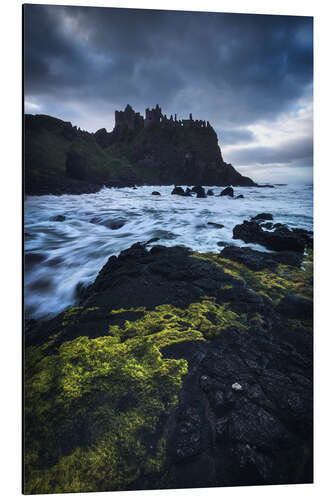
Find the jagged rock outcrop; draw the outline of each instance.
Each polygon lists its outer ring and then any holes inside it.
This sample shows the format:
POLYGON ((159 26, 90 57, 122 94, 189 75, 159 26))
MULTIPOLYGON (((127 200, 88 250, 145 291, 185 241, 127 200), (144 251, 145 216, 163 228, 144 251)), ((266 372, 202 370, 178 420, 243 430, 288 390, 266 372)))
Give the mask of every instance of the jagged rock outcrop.
POLYGON ((70 123, 45 115, 25 115, 24 146, 25 190, 26 194, 69 193, 92 192, 100 189, 103 185, 119 187, 144 184, 230 185, 251 186, 256 184, 250 179, 243 176, 223 160, 215 131, 209 123, 201 120, 193 120, 191 115, 189 120, 177 120, 177 117, 168 119, 158 106, 152 110, 146 109, 146 119, 127 105, 124 111, 115 111, 115 126, 113 132, 108 132, 103 128, 94 133, 85 132, 70 123))
MULTIPOLYGON (((161 108, 157 105, 153 110, 147 109, 145 119, 128 105, 124 111, 115 111, 115 128, 109 135, 109 140, 105 141, 104 134, 100 143, 103 148, 106 144, 117 152, 126 148, 130 149, 130 157, 138 166, 145 169, 145 176, 151 177, 152 181, 162 184, 177 184, 234 185, 247 186, 256 185, 252 180, 239 174, 231 165, 224 162, 218 143, 217 136, 210 123, 200 120, 193 120, 192 115, 186 120, 177 120, 177 116, 168 118, 162 114, 161 108)), ((99 131, 96 140, 100 138, 101 132, 99 131)))
MULTIPOLYGON (((242 224, 236 225, 233 230, 233 239, 240 239, 246 243, 258 243, 264 246, 268 249, 278 251, 293 251, 303 253, 306 246, 313 246, 313 236, 311 232, 303 229, 290 229, 282 224, 276 225, 274 231, 265 230, 256 220, 263 220, 262 218, 256 219, 254 218, 250 221, 244 220, 242 224)), ((262 216, 271 214, 258 214, 262 216)))
POLYGON ((149 252, 143 244, 135 244, 117 257, 111 256, 92 285, 82 291, 80 303, 44 324, 30 323, 26 334, 25 493, 94 491, 297 483, 312 483, 312 272, 309 254, 302 263, 299 254, 293 260, 284 253, 263 254, 245 249, 225 249, 219 254, 200 254, 185 248, 155 246, 149 252))

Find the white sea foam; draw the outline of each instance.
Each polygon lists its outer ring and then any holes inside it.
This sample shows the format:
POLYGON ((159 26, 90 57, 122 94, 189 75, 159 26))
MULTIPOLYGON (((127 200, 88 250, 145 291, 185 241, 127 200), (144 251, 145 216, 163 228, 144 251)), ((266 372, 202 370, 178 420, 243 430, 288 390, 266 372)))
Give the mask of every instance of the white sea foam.
MULTIPOLYGON (((232 240, 232 230, 235 225, 261 212, 271 212, 275 222, 287 223, 289 227, 298 227, 313 230, 313 210, 312 185, 289 185, 272 188, 235 188, 235 195, 243 194, 245 198, 236 200, 228 197, 209 197, 201 199, 171 195, 172 186, 145 186, 136 188, 104 189, 96 194, 28 197, 25 202, 25 252, 28 256, 25 274, 25 304, 27 312, 34 317, 56 314, 75 301, 75 289, 79 282, 86 283, 92 282, 110 255, 116 255, 136 242, 145 242, 153 238, 161 238, 155 244, 170 245, 184 245, 199 251, 218 251, 222 249, 216 244, 221 241, 240 246, 245 245, 241 240, 232 240), (53 216, 64 215, 65 221, 52 221, 53 216), (222 229, 206 224, 209 222, 224 224, 222 229), (153 190, 159 191, 162 196, 151 196, 153 190), (116 229, 109 228, 122 225, 116 229)), ((246 245, 261 250, 266 250, 258 245, 246 245)), ((222 188, 213 188, 216 195, 222 188)))

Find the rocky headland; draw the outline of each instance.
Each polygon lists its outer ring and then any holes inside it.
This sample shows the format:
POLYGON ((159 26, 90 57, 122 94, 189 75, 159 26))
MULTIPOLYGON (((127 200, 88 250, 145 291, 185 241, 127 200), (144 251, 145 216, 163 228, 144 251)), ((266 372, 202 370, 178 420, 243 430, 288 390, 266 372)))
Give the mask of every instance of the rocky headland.
POLYGON ((25 330, 25 493, 45 493, 297 483, 312 483, 313 431, 312 372, 312 238, 309 232, 273 226, 270 214, 259 215, 234 228, 234 239, 259 242, 275 251, 267 253, 229 245, 217 253, 198 253, 182 246, 166 247, 157 245, 148 250, 147 243, 137 243, 117 256, 111 256, 92 284, 79 292, 77 304, 56 317, 43 323, 31 321, 25 330))
POLYGON ((85 132, 68 122, 46 115, 25 115, 24 126, 24 169, 25 193, 31 195, 54 194, 76 194, 96 192, 103 186, 114 187, 123 187, 146 184, 151 185, 160 185, 183 184, 187 185, 252 186, 256 185, 250 178, 242 176, 234 167, 223 160, 216 133, 209 122, 194 119, 178 120, 176 115, 166 118, 158 104, 153 110, 147 109, 145 118, 127 105, 124 111, 115 111, 115 125, 113 131, 99 130, 95 133, 85 132))

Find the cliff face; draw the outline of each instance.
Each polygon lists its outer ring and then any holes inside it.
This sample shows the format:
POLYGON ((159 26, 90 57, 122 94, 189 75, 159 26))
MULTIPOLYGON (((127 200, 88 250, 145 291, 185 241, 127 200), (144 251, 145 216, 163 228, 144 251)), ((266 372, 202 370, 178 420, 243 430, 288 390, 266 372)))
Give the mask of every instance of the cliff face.
POLYGON ((145 119, 128 105, 124 111, 116 111, 115 118, 115 129, 109 134, 103 129, 95 133, 95 138, 102 148, 110 147, 115 154, 122 153, 141 170, 144 181, 161 184, 174 184, 232 185, 250 186, 255 184, 250 178, 242 176, 231 165, 224 162, 218 143, 217 135, 209 123, 201 120, 193 120, 191 114, 188 120, 177 120, 177 116, 168 118, 162 114, 161 109, 158 105, 152 110, 147 109, 145 119))
POLYGON ((78 193, 97 191, 102 185, 121 186, 137 184, 179 184, 228 185, 251 186, 256 184, 249 178, 243 176, 223 160, 215 131, 208 122, 193 120, 191 114, 189 120, 167 119, 158 106, 152 110, 147 109, 145 119, 128 105, 125 110, 115 113, 115 129, 109 133, 103 128, 94 134, 82 131, 69 123, 44 115, 25 115, 25 189, 27 194, 40 194, 69 192, 78 193))

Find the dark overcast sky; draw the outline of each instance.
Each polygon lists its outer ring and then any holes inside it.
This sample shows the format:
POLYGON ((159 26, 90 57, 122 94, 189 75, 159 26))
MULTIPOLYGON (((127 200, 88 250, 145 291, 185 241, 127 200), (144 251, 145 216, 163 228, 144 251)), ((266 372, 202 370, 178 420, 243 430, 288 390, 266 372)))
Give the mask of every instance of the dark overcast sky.
POLYGON ((262 182, 312 182, 313 147, 312 142, 313 26, 311 17, 295 17, 160 11, 126 9, 25 5, 25 112, 48 114, 70 121, 86 130, 93 131, 103 127, 111 131, 114 123, 114 110, 123 108, 128 103, 143 114, 146 107, 152 107, 159 103, 168 115, 177 113, 178 118, 187 117, 191 111, 194 118, 209 120, 217 132, 224 159, 232 164, 244 174, 262 182))

